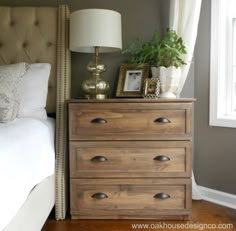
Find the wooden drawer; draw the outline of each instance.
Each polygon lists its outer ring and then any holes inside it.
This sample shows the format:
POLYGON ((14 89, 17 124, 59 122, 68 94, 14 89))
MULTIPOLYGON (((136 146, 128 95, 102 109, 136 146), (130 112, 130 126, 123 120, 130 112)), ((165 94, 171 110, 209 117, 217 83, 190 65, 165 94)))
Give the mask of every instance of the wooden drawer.
POLYGON ((69 128, 69 134, 70 140, 153 140, 164 139, 171 140, 175 139, 182 140, 191 138, 191 103, 163 103, 159 104, 155 103, 127 103, 125 104, 119 103, 69 103, 69 119, 70 123, 69 128))
POLYGON ((94 177, 139 177, 191 177, 191 141, 121 141, 123 142, 117 141, 104 142, 98 141, 100 142, 70 142, 70 177, 77 177, 85 178, 94 177))
POLYGON ((133 218, 141 218, 158 219, 158 216, 166 215, 170 216, 181 215, 190 215, 191 199, 190 180, 184 179, 179 180, 167 179, 163 180, 159 179, 98 179, 94 180, 90 179, 71 179, 71 212, 72 218, 133 218))

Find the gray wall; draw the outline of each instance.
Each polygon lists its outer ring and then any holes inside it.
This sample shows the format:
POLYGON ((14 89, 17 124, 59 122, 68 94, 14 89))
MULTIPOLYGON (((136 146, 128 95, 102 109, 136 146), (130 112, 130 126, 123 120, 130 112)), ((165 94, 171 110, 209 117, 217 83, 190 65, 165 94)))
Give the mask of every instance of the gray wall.
POLYGON ((206 187, 234 194, 236 194, 236 183, 235 185, 236 173, 235 169, 236 161, 236 129, 213 127, 209 127, 209 94, 210 50, 210 14, 211 0, 203 0, 201 12, 198 36, 195 49, 195 96, 197 99, 195 106, 195 157, 194 166, 196 179, 199 184, 206 187))
MULTIPOLYGON (((145 39, 150 39, 154 31, 160 31, 160 13, 159 0, 148 0, 148 5, 146 0, 85 0, 87 1, 79 0, 34 0, 36 1, 28 0, 0 0, 0 5, 37 6, 56 6, 59 4, 68 4, 70 8, 71 12, 81 9, 88 8, 101 8, 114 10, 120 12, 122 16, 123 49, 125 48, 137 37, 145 39)), ((89 77, 89 75, 85 68, 92 56, 92 54, 85 54, 72 52, 72 96, 82 96, 83 94, 80 87, 83 80, 89 77)), ((111 89, 111 95, 114 96, 116 88, 120 64, 126 60, 126 57, 119 52, 115 53, 101 54, 102 61, 107 65, 107 72, 104 73, 103 78, 109 81, 111 89)))

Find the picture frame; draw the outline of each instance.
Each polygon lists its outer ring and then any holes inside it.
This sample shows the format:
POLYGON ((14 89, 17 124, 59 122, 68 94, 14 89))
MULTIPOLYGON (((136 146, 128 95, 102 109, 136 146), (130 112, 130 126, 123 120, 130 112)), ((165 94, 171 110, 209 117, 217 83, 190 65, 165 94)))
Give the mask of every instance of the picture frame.
POLYGON ((121 64, 119 73, 119 77, 117 86, 116 97, 142 97, 144 79, 148 78, 149 72, 149 67, 147 66, 139 66, 132 64, 121 64))
POLYGON ((143 97, 146 98, 158 98, 160 94, 160 80, 157 78, 146 78, 144 81, 143 93, 143 97))

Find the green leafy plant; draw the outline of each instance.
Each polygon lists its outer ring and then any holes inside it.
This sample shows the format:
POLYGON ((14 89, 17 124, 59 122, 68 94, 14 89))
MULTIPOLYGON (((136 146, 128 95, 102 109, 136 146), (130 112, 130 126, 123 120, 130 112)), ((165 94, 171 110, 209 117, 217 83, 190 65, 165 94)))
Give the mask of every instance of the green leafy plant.
POLYGON ((157 66, 163 66, 167 67, 172 66, 178 67, 186 64, 184 58, 186 57, 184 56, 187 52, 186 47, 184 43, 182 38, 178 36, 174 30, 171 30, 167 29, 166 32, 160 42, 157 54, 157 66))
POLYGON ((157 63, 157 58, 159 47, 158 47, 160 40, 160 36, 158 32, 155 32, 153 35, 152 39, 149 41, 144 42, 143 40, 137 39, 132 43, 131 43, 127 49, 123 51, 123 54, 128 54, 129 56, 128 62, 131 63, 141 65, 156 65, 157 63))
POLYGON ((124 54, 128 54, 130 56, 128 62, 131 63, 141 65, 165 66, 165 67, 174 66, 178 67, 185 64, 184 56, 186 53, 186 47, 184 43, 182 38, 178 36, 174 30, 167 29, 165 34, 161 37, 159 33, 155 32, 150 40, 145 42, 138 39, 134 42, 130 44, 130 45, 127 49, 123 51, 124 54))

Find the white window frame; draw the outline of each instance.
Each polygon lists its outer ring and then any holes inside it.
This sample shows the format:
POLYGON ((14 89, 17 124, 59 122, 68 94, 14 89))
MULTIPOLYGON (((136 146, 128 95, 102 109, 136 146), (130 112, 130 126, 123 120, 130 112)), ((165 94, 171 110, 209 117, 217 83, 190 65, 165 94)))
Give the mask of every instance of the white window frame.
POLYGON ((231 113, 231 109, 232 101, 229 99, 232 95, 232 86, 228 92, 230 84, 232 85, 232 81, 231 76, 233 63, 232 62, 232 52, 226 52, 232 50, 233 41, 232 40, 232 24, 230 24, 230 19, 232 22, 233 15, 228 16, 230 15, 226 8, 226 3, 230 3, 230 0, 212 0, 211 3, 211 47, 210 88, 210 111, 209 122, 210 126, 232 127, 236 128, 236 117, 235 113, 231 113), (227 49, 223 48, 227 46, 227 49), (226 14, 228 15, 226 18, 226 14), (225 64, 229 63, 229 65, 225 64))

